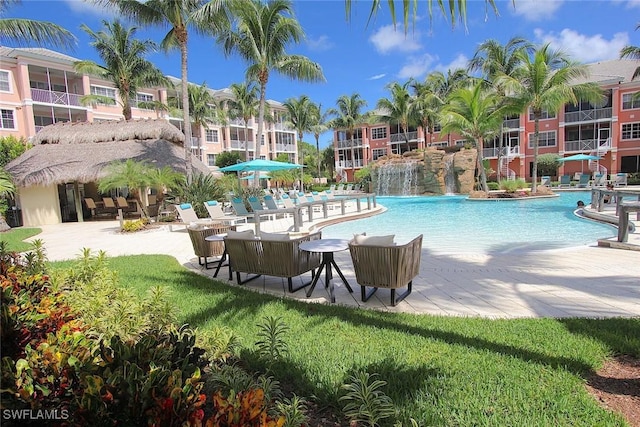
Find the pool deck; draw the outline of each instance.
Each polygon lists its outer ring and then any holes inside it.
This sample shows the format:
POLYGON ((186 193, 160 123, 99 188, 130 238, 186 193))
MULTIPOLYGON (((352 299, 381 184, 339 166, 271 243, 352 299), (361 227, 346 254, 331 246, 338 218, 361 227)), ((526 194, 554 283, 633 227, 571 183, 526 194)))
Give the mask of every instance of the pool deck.
MULTIPOLYGON (((334 258, 354 290, 353 294, 349 293, 339 280, 335 281, 337 304, 396 312, 437 315, 494 318, 587 317, 591 318, 640 317, 640 221, 635 221, 636 232, 629 236, 629 250, 598 246, 598 242, 583 246, 568 248, 504 248, 485 254, 437 254, 423 248, 420 275, 413 281, 413 293, 395 307, 390 306, 388 290, 381 289, 366 303, 360 302, 360 288, 356 282, 349 251, 337 252, 334 258)), ((207 276, 213 276, 214 269, 206 270, 197 263, 189 237, 184 226, 170 231, 167 226, 131 234, 120 233, 118 221, 98 221, 42 226, 43 232, 34 238, 43 239, 49 260, 77 259, 83 249, 104 250, 110 256, 142 254, 164 254, 173 256, 185 267, 207 276)), ((329 298, 327 290, 318 285, 309 299, 302 290, 292 294, 286 292, 286 280, 263 276, 242 286, 260 292, 315 303, 328 304, 329 298)), ((292 225, 291 218, 261 223, 262 229, 270 232, 288 230, 292 225)), ((217 279, 227 282, 228 270, 223 266, 217 279)), ((307 229, 319 226, 317 222, 304 224, 307 229)), ((309 274, 295 280, 309 280, 309 274)))

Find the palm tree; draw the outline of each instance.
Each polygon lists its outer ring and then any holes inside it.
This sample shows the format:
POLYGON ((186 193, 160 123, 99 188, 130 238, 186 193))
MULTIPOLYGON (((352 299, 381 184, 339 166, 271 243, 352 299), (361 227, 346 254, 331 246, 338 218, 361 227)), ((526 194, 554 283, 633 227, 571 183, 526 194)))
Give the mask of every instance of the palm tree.
MULTIPOLYGON (((256 80, 260 87, 260 96, 257 139, 256 144, 255 157, 260 159, 260 145, 264 124, 266 89, 270 74, 273 71, 291 78, 312 82, 325 81, 320 65, 303 56, 286 54, 287 44, 300 42, 305 35, 299 23, 294 17, 292 3, 288 0, 272 0, 265 2, 258 0, 248 0, 240 2, 235 2, 229 5, 233 15, 238 18, 235 27, 220 36, 219 41, 227 55, 236 52, 249 63, 246 74, 248 80, 256 80)), ((256 174, 255 185, 259 186, 259 176, 256 174)))
POLYGON ((321 175, 321 157, 319 145, 319 136, 323 133, 330 129, 327 125, 328 117, 328 112, 322 112, 322 104, 315 105, 317 104, 312 103, 311 125, 310 129, 314 136, 316 144, 317 164, 317 169, 318 177, 322 176, 321 175))
POLYGON ((539 122, 544 111, 556 112, 566 103, 578 104, 581 100, 597 104, 604 100, 603 91, 596 83, 590 82, 578 84, 572 84, 575 80, 589 76, 586 67, 570 60, 563 52, 552 50, 548 43, 535 49, 531 55, 524 51, 517 51, 521 65, 509 75, 501 74, 497 79, 496 84, 503 86, 510 99, 519 111, 530 109, 534 118, 534 138, 533 142, 534 154, 532 169, 532 193, 537 193, 537 170, 539 131, 539 122))
MULTIPOLYGON (((449 19, 454 27, 456 22, 456 16, 466 27, 467 13, 467 0, 450 0, 446 2, 443 0, 437 0, 438 5, 445 18, 449 19)), ((414 24, 419 12, 418 11, 419 0, 403 0, 402 21, 406 32, 408 27, 410 11, 413 15, 412 21, 414 24)), ((373 0, 369 17, 369 21, 376 16, 378 11, 381 7, 381 0, 373 0)), ((396 19, 395 2, 389 0, 388 5, 392 20, 395 25, 396 19)), ((496 15, 498 15, 498 11, 494 0, 484 0, 487 7, 491 7, 496 15)), ((427 4, 430 21, 433 17, 432 10, 434 0, 427 0, 427 4)), ((351 6, 352 0, 345 0, 345 6, 348 19, 351 14, 351 6)), ((512 1, 515 7, 515 0, 512 1)))
POLYGON ((438 121, 441 110, 444 105, 444 101, 427 78, 423 84, 412 79, 410 85, 414 91, 414 96, 412 106, 413 113, 418 119, 420 127, 422 127, 425 138, 425 147, 432 143, 435 133, 435 127, 438 121), (431 141, 426 141, 427 135, 431 135, 431 141))
MULTIPOLYGON (((228 101, 229 113, 232 118, 242 118, 245 129, 245 161, 249 161, 249 149, 248 124, 250 120, 258 114, 259 102, 259 89, 254 80, 240 84, 234 83, 229 87, 233 95, 233 99, 228 101)), ((259 143, 255 140, 256 148, 259 143)))
POLYGON ((336 104, 338 108, 329 110, 329 115, 337 116, 330 121, 329 126, 333 129, 345 130, 350 141, 350 148, 352 176, 355 176, 354 137, 357 129, 368 123, 370 119, 370 114, 361 112, 367 104, 365 100, 361 98, 360 94, 355 93, 350 96, 344 95, 340 96, 336 104))
POLYGON ((408 147, 408 136, 407 134, 409 127, 417 122, 413 107, 413 100, 408 89, 409 81, 401 85, 395 81, 386 86, 391 91, 391 99, 383 98, 379 99, 376 105, 378 112, 378 119, 385 123, 392 125, 398 124, 403 134, 405 143, 408 147))
POLYGON ((141 190, 152 185, 153 183, 151 175, 154 168, 143 162, 138 162, 132 159, 129 159, 123 162, 115 162, 107 166, 105 176, 99 180, 98 189, 101 192, 105 192, 119 188, 127 187, 138 203, 145 217, 149 217, 146 207, 141 198, 141 190))
MULTIPOLYGON (((640 47, 629 45, 622 48, 620 52, 620 59, 627 58, 636 60, 640 60, 640 47)), ((634 73, 633 78, 634 79, 640 75, 640 66, 636 68, 634 73)), ((637 25, 636 30, 640 29, 640 24, 637 25)))
POLYGON ((207 87, 205 81, 203 84, 199 86, 191 84, 188 87, 190 120, 199 130, 199 136, 197 139, 197 144, 198 158, 202 160, 201 144, 202 136, 200 133, 202 128, 208 129, 210 124, 216 123, 217 117, 215 105, 215 99, 207 87))
POLYGON ((227 7, 231 0, 92 0, 96 3, 117 6, 121 13, 142 25, 161 26, 170 28, 161 43, 161 47, 167 50, 178 48, 181 54, 181 87, 185 141, 185 161, 187 180, 191 179, 192 168, 190 147, 192 132, 190 120, 188 93, 188 46, 189 27, 197 31, 214 35, 223 30, 229 22, 227 7))
POLYGON ((311 132, 311 128, 313 121, 313 115, 315 112, 313 103, 307 95, 301 95, 298 99, 292 98, 287 99, 284 103, 288 115, 288 119, 295 130, 296 130, 298 138, 298 143, 303 142, 304 132, 311 132))
MULTIPOLYGON (((72 49, 77 45, 77 40, 73 34, 67 30, 57 25, 50 22, 16 18, 4 18, 0 20, 0 44, 7 43, 14 43, 20 45, 29 45, 34 44, 40 46, 48 46, 65 49, 72 49)), ((20 4, 22 0, 0 0, 0 16, 12 5, 20 4)))
MULTIPOLYGON (((10 174, 0 167, 0 197, 4 198, 9 197, 13 197, 16 191, 15 186, 12 181, 10 174)), ((8 231, 10 227, 7 223, 4 215, 0 215, 0 232, 8 231)))
MULTIPOLYGON (((131 107, 131 101, 135 98, 138 88, 164 84, 168 81, 159 69, 143 58, 146 54, 155 50, 155 44, 150 41, 141 41, 133 38, 137 30, 136 27, 126 28, 117 20, 112 22, 102 21, 106 31, 94 32, 84 24, 80 26, 92 39, 91 45, 95 47, 105 64, 104 66, 89 60, 79 61, 74 63, 75 70, 81 73, 92 74, 111 81, 118 90, 123 113, 125 120, 131 120, 132 116, 131 107)), ((96 95, 87 95, 83 97, 83 102, 113 102, 112 99, 96 95)))
POLYGON ((443 132, 456 131, 466 138, 474 141, 477 153, 477 171, 480 181, 482 191, 488 192, 486 174, 483 163, 483 156, 482 152, 484 140, 489 137, 493 137, 499 133, 504 115, 504 108, 501 103, 501 99, 493 88, 488 87, 481 82, 477 82, 471 86, 457 89, 449 96, 447 105, 443 109, 442 118, 443 132))
POLYGON ((322 162, 329 172, 329 176, 334 177, 335 155, 334 147, 330 146, 325 148, 322 152, 321 156, 322 158, 322 162))
MULTIPOLYGON (((513 37, 503 46, 498 41, 491 39, 484 42, 478 47, 474 56, 470 61, 468 67, 468 72, 480 71, 483 77, 489 84, 493 84, 496 77, 503 74, 510 75, 520 66, 520 61, 521 55, 515 54, 522 51, 527 52, 532 52, 533 45, 525 39, 520 37, 513 37)), ((504 128, 501 126, 497 163, 498 161, 497 176, 498 181, 500 181, 501 168, 500 166, 501 160, 504 128)), ((496 88, 499 95, 506 98, 506 94, 502 88, 496 88)))

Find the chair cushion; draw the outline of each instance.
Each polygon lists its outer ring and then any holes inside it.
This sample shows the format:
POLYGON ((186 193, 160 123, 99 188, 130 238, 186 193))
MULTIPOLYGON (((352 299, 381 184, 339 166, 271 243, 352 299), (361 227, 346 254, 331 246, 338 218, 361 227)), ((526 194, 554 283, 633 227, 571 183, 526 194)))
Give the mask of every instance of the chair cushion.
POLYGON ((290 236, 288 234, 278 233, 269 233, 260 231, 260 237, 262 240, 281 241, 287 241, 291 240, 290 236))
POLYGON ((256 238, 255 234, 253 230, 240 231, 240 232, 232 230, 228 230, 230 231, 227 231, 227 238, 234 239, 239 239, 252 240, 256 238))
POLYGON ((206 228, 206 226, 202 224, 199 224, 195 222, 191 222, 188 227, 188 229, 193 230, 202 230, 206 228))
POLYGON ((215 206, 219 203, 216 201, 207 201, 207 203, 206 201, 207 205, 211 206, 215 206))
POLYGON ((394 240, 395 235, 374 236, 358 235, 354 235, 355 244, 359 245, 368 246, 391 246, 395 245, 394 240))
POLYGON ((192 207, 190 203, 184 203, 180 205, 180 208, 183 209, 188 209, 192 208, 192 207))

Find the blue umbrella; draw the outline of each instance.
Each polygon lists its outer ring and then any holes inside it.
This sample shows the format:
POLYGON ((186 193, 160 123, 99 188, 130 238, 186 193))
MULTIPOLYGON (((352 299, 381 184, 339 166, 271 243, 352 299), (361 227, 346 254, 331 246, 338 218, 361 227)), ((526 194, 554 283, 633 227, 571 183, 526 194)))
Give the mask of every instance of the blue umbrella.
POLYGON ((256 159, 250 161, 239 163, 221 168, 220 171, 225 172, 236 172, 259 171, 271 171, 302 168, 304 166, 296 164, 269 160, 256 159))
POLYGON ((576 154, 574 155, 558 159, 558 162, 575 161, 596 160, 601 160, 601 157, 592 155, 582 154, 576 154))
MULTIPOLYGON (((239 179, 246 180, 250 180, 255 178, 255 173, 252 173, 241 178, 239 179)), ((270 176, 266 173, 260 173, 259 175, 259 179, 270 179, 270 176)))

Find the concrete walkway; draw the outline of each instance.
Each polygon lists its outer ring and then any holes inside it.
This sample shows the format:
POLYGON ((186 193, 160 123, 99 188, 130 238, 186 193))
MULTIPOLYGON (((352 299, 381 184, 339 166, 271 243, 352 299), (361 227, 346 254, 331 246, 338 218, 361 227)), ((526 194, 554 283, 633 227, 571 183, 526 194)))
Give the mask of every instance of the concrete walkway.
MULTIPOLYGON (((366 303, 360 302, 360 288, 356 283, 349 252, 345 251, 334 254, 336 261, 355 291, 351 293, 336 279, 336 303, 350 306, 401 312, 422 313, 450 316, 468 316, 492 318, 551 317, 627 317, 640 316, 640 252, 600 247, 594 241, 592 245, 571 248, 522 251, 504 254, 452 255, 442 256, 423 249, 420 275, 414 281, 413 293, 396 307, 389 307, 389 291, 381 289, 366 303)), ((118 221, 100 221, 42 226, 43 233, 34 238, 43 239, 49 260, 73 259, 81 254, 83 248, 106 251, 109 256, 140 254, 165 254, 173 256, 187 268, 211 277, 215 269, 204 270, 197 262, 186 230, 182 227, 170 232, 167 226, 131 234, 120 234, 118 221)), ((248 283, 245 287, 261 292, 318 303, 328 303, 328 292, 319 284, 310 298, 306 298, 303 290, 291 295, 286 292, 286 280, 264 276, 248 283)), ((285 219, 263 224, 263 231, 279 231, 288 229, 290 220, 285 219)), ((229 278, 227 268, 223 267, 217 279, 225 281, 229 278)), ((294 280, 309 280, 309 275, 294 280)))

